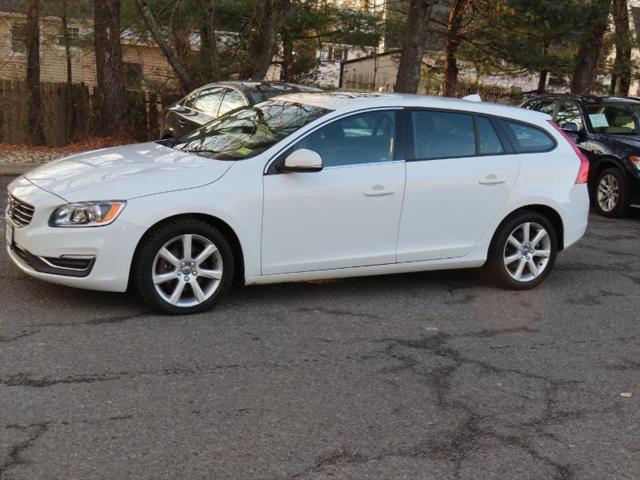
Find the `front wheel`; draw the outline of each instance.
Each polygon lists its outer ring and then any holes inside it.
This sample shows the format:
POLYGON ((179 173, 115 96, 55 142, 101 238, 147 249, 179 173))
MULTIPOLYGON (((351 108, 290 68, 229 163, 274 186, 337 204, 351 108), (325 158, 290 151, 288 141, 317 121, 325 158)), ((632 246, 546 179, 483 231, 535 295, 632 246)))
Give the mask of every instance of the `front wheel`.
POLYGON ((232 284, 234 272, 234 264, 232 251, 225 237, 214 227, 203 221, 185 218, 176 220, 161 226, 153 231, 144 239, 133 265, 132 276, 133 283, 142 299, 151 307, 161 312, 171 314, 185 314, 202 312, 212 307, 226 292, 232 284))
POLYGON ((533 288, 541 283, 550 273, 554 265, 557 253, 557 234, 551 222, 544 216, 535 212, 523 211, 502 224, 495 234, 489 250, 489 260, 487 266, 491 274, 498 283, 507 288, 518 290, 533 288))

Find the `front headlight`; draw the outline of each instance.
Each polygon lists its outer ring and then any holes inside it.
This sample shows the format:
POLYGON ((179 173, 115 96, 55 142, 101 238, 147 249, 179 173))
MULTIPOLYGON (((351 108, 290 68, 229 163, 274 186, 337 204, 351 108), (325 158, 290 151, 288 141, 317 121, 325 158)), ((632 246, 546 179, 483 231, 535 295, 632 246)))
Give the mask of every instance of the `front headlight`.
POLYGON ((75 203, 62 206, 55 210, 50 218, 49 225, 53 227, 85 227, 104 226, 113 222, 119 215, 126 205, 126 201, 106 201, 102 202, 97 202, 75 203))

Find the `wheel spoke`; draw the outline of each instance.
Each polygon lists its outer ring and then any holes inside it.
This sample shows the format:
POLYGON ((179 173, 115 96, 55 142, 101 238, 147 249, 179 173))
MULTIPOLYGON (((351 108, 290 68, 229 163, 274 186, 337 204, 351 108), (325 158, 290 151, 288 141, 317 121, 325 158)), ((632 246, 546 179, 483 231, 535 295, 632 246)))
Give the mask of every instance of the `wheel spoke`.
POLYGON ((177 272, 175 271, 171 271, 173 272, 169 272, 160 274, 154 274, 153 277, 153 281, 155 285, 157 285, 168 282, 168 281, 173 280, 178 277, 177 276, 177 272))
POLYGON ((196 299, 197 299, 199 303, 201 303, 206 300, 206 297, 201 287, 195 278, 194 278, 192 282, 190 284, 196 299))
POLYGON ((198 266, 204 261, 217 251, 217 248, 212 244, 208 244, 205 248, 194 260, 195 264, 198 266))
POLYGON ((200 269, 197 274, 201 277, 213 279, 218 280, 220 280, 222 276, 222 272, 220 270, 216 270, 200 269))
POLYGON ((522 228, 523 232, 523 243, 528 243, 530 240, 530 229, 531 225, 528 221, 527 223, 523 224, 522 228))
POLYGON ((516 272, 514 273, 514 277, 516 280, 520 280, 522 276, 525 266, 527 262, 524 258, 522 258, 519 263, 516 272))
POLYGON ((550 258, 550 251, 548 250, 534 250, 533 257, 544 258, 550 258))
POLYGON ((507 266, 511 264, 516 261, 522 257, 521 253, 518 250, 518 252, 512 255, 505 258, 504 260, 504 264, 507 266))
POLYGON ((528 267, 531 274, 534 278, 538 276, 538 269, 536 264, 532 258, 530 258, 527 263, 528 263, 528 267))
POLYGON ((160 257, 172 265, 177 268, 180 266, 180 260, 174 255, 165 247, 164 247, 160 250, 159 255, 160 257))
POLYGON ((507 242, 517 249, 522 249, 522 244, 512 235, 510 235, 507 242))
POLYGON ((547 236, 547 234, 546 230, 542 229, 538 231, 538 232, 531 242, 531 246, 535 248, 535 246, 537 246, 541 240, 547 236))
POLYGON ((186 234, 182 236, 183 252, 183 259, 185 260, 189 260, 193 257, 191 257, 192 253, 192 242, 193 236, 190 234, 186 234))
POLYGON ((181 281, 179 281, 173 291, 169 299, 169 302, 174 305, 178 303, 181 298, 184 289, 185 283, 181 281))

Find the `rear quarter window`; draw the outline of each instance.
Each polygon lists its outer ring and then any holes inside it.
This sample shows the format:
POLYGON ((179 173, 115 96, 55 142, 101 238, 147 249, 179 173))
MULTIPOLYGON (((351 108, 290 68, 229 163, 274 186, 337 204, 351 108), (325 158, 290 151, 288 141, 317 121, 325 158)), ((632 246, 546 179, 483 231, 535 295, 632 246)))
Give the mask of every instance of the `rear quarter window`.
POLYGON ((517 153, 527 153, 544 152, 549 151, 555 148, 556 142, 550 135, 540 128, 514 121, 507 120, 503 120, 502 124, 509 136, 517 153))

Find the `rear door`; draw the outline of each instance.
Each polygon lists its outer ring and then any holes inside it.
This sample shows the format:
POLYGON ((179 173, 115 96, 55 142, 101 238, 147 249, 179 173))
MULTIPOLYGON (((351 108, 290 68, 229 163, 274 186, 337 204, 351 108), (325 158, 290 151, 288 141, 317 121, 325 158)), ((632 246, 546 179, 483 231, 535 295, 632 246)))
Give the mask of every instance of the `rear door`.
POLYGON ((469 254, 498 213, 514 186, 519 172, 519 160, 491 118, 463 112, 428 110, 412 110, 410 114, 411 124, 404 204, 398 240, 398 262, 407 262, 460 257, 469 254))

